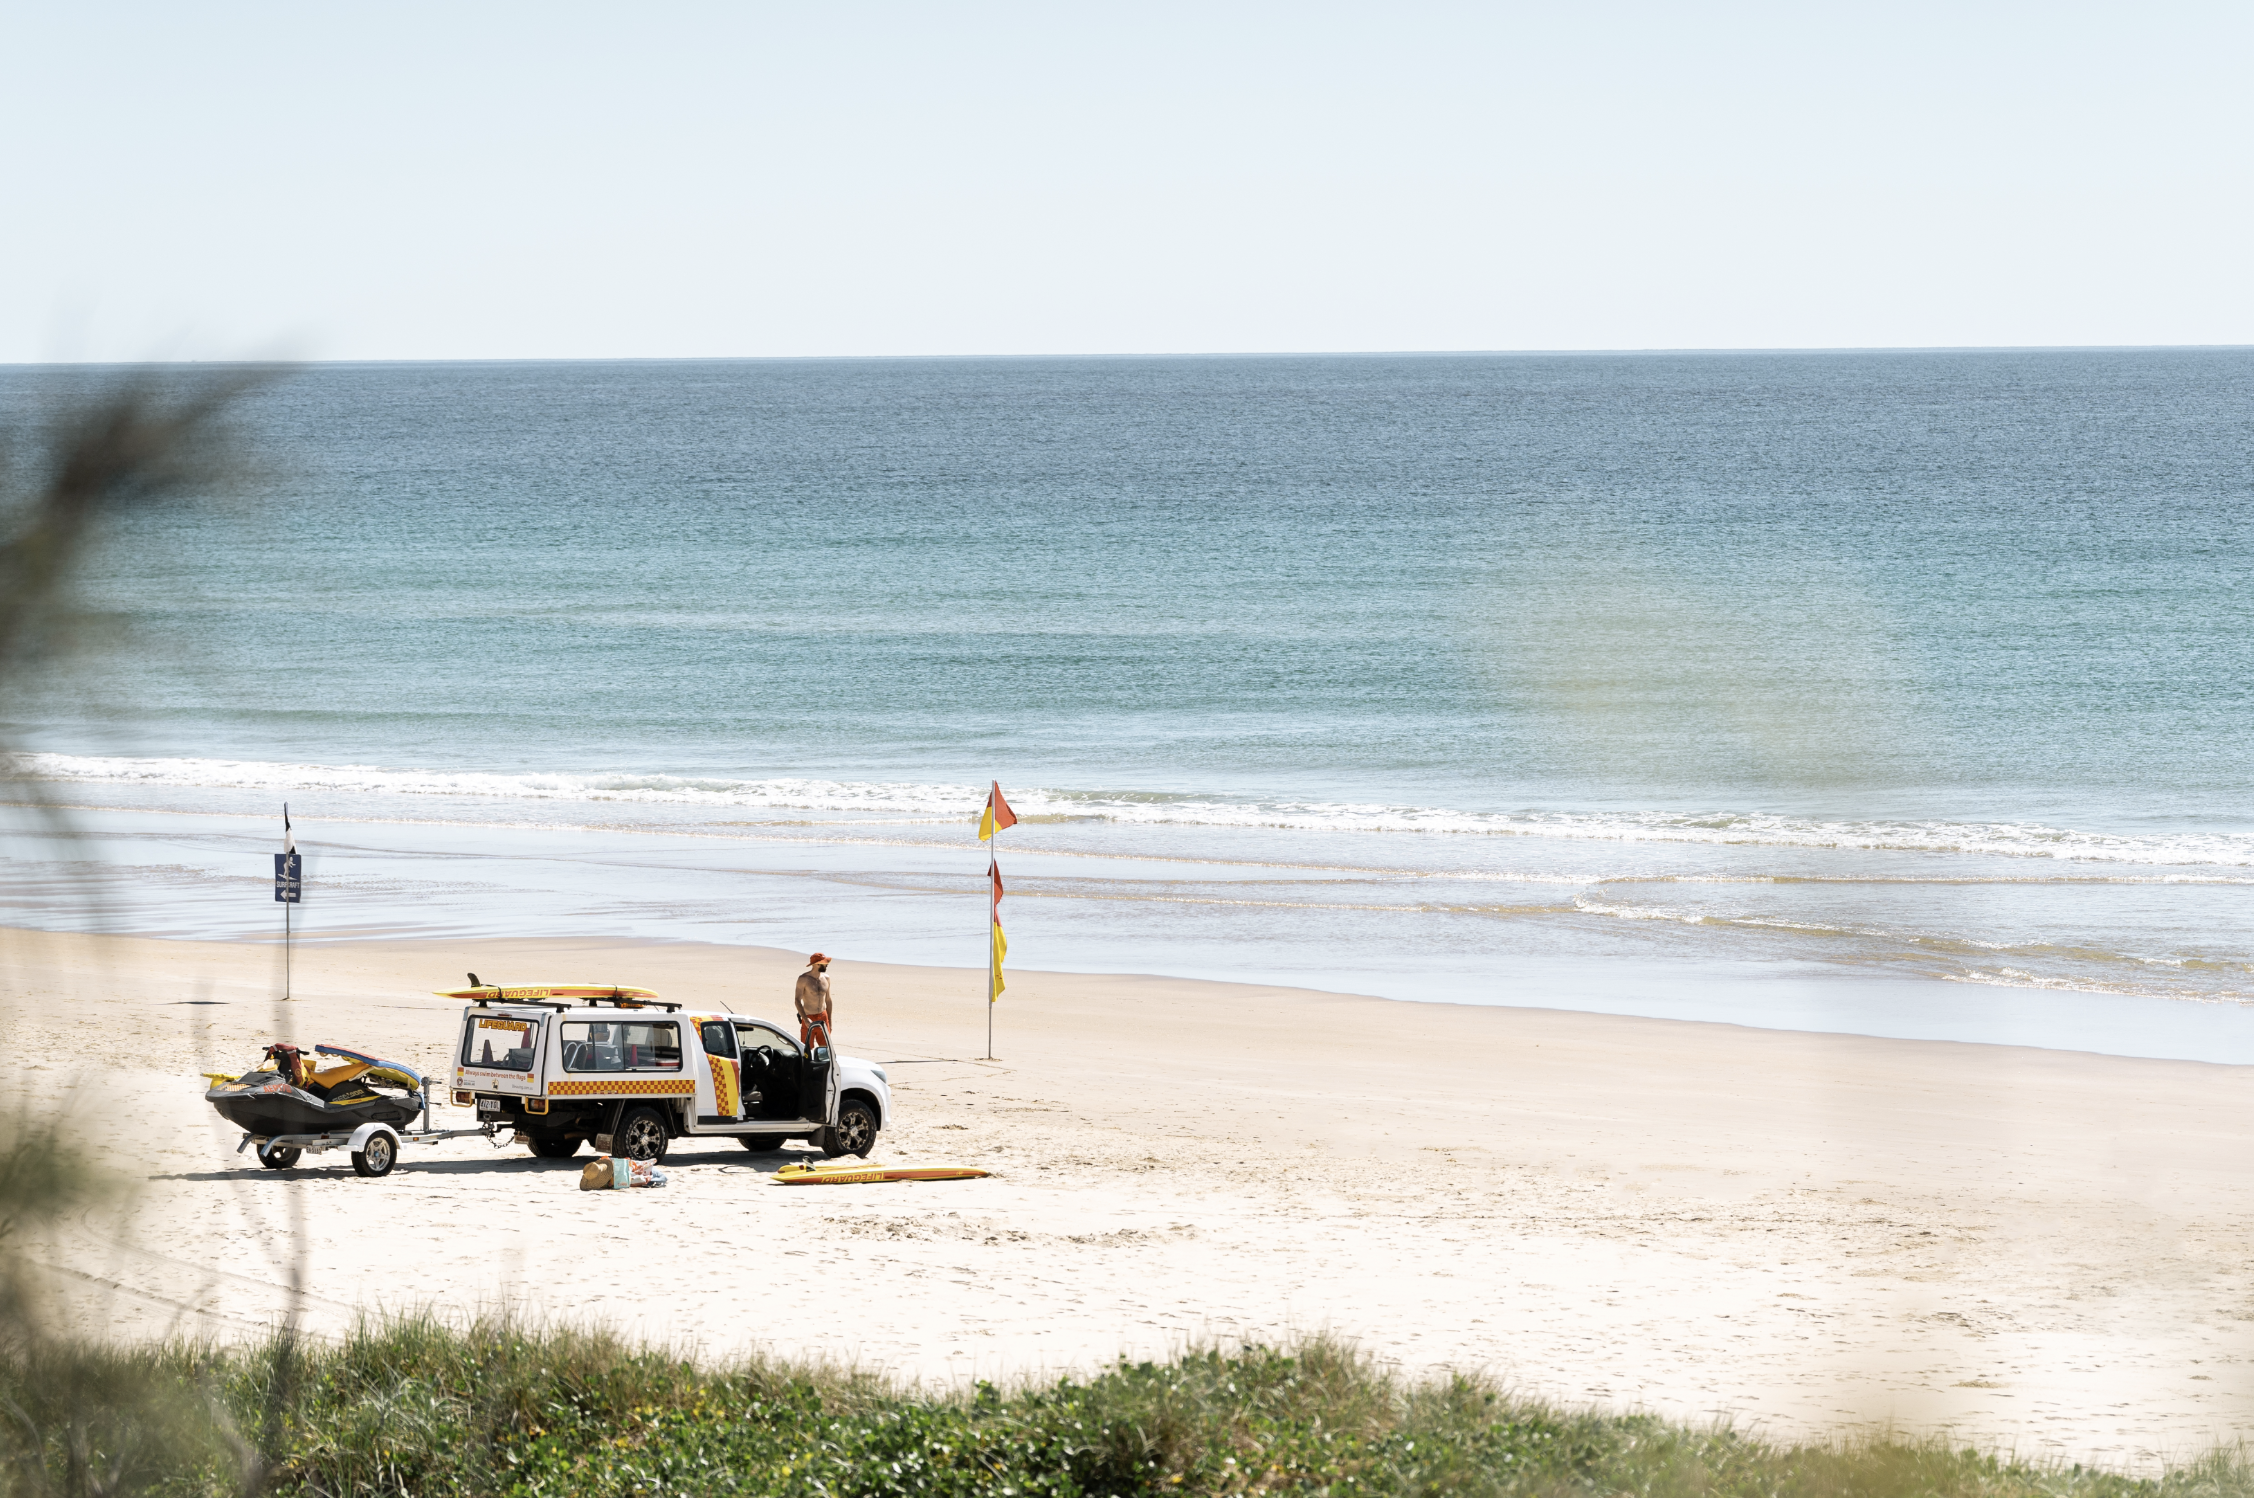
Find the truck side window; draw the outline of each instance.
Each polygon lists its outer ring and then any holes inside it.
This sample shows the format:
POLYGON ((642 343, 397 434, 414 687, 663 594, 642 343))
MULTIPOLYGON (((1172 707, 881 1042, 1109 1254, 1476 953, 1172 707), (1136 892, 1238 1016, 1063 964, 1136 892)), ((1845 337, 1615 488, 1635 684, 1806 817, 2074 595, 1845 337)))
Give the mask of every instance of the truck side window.
POLYGON ((733 1025, 725 1021, 708 1021, 700 1025, 700 1038, 704 1049, 708 1055, 733 1059, 737 1054, 733 1025))
POLYGON ((614 1021, 565 1023, 560 1031, 564 1066, 569 1071, 678 1071, 683 1067, 679 1028, 675 1022, 614 1021))
POLYGON ((563 1065, 567 1071, 618 1071, 626 1069, 625 1054, 619 1033, 624 1027, 615 1023, 566 1023, 561 1026, 560 1041, 563 1065))
POLYGON ((678 1026, 670 1022, 627 1025, 628 1068, 632 1070, 681 1070, 683 1060, 678 1026))

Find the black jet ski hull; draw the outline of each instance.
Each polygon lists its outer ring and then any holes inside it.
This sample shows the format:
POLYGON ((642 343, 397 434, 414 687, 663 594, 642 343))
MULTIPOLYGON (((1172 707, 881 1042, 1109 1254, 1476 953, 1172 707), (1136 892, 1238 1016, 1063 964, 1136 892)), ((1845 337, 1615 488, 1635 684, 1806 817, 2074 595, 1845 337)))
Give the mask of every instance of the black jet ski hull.
POLYGON ((267 1138, 285 1135, 349 1132, 368 1122, 406 1127, 422 1112, 421 1098, 372 1093, 335 1105, 289 1083, 275 1072, 257 1072, 210 1088, 205 1097, 224 1118, 251 1135, 267 1138))

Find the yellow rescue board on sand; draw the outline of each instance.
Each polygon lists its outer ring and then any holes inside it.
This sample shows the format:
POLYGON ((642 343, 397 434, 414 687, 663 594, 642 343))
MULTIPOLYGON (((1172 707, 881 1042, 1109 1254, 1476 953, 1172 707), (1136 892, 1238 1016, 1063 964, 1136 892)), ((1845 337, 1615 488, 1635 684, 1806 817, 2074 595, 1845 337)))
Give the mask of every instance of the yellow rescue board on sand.
POLYGON ((657 992, 643 988, 603 984, 508 986, 491 985, 453 990, 435 991, 436 996, 467 1001, 483 999, 492 1002, 616 999, 627 1002, 651 1001, 658 998, 657 992))
POLYGON ((819 1184, 861 1184, 897 1181, 926 1181, 982 1178, 991 1174, 985 1170, 965 1167, 899 1167, 794 1165, 782 1166, 771 1179, 772 1183, 788 1185, 819 1184))

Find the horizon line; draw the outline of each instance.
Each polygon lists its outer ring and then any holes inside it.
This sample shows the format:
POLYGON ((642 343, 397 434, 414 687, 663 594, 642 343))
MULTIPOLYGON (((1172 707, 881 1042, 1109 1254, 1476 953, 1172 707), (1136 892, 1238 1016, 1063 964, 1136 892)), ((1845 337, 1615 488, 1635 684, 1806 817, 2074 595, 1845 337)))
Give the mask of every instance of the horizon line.
POLYGON ((2254 344, 2218 343, 2211 344, 1893 345, 1487 349, 1192 350, 1079 353, 873 353, 851 354, 428 356, 289 359, 71 359, 0 361, 3 370, 130 369, 170 367, 385 366, 448 365, 806 363, 816 362, 1194 360, 1325 358, 1420 359, 1475 358, 1655 357, 1778 355, 2164 352, 2237 352, 2254 350, 2254 344))

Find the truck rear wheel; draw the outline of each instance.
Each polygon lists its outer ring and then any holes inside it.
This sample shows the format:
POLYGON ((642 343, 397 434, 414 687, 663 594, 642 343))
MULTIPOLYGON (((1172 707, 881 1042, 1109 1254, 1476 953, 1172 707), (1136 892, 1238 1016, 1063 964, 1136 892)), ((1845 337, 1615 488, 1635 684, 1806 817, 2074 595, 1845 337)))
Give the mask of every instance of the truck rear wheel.
POLYGON ((670 1133, 663 1117, 655 1108, 639 1107, 627 1112, 617 1129, 614 1141, 614 1153, 626 1158, 654 1163, 662 1162, 670 1144, 670 1133))

